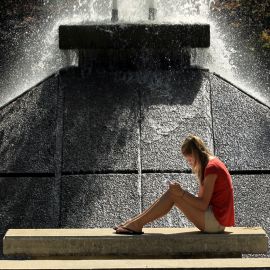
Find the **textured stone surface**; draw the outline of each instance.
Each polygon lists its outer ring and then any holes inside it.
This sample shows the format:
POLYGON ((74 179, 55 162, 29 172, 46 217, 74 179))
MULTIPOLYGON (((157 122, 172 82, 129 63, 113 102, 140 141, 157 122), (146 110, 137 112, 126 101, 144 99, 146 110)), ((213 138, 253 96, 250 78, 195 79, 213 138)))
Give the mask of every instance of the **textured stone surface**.
MULTIPOLYGON (((188 174, 166 173, 161 174, 151 174, 142 174, 142 206, 143 210, 147 208, 159 197, 167 190, 167 185, 163 183, 166 180, 176 181, 180 183, 183 188, 195 195, 196 195, 198 190, 198 186, 197 181, 194 175, 188 174)), ((194 226, 183 214, 180 210, 174 207, 168 214, 160 219, 148 224, 148 226, 153 227, 181 227, 194 226)))
POLYGON ((269 145, 270 137, 270 110, 228 83, 216 76, 212 75, 211 78, 211 88, 213 92, 213 109, 214 131, 216 153, 227 165, 232 170, 257 170, 270 169, 270 149, 269 145))
POLYGON ((64 87, 65 102, 64 115, 63 161, 63 169, 64 171, 129 170, 136 170, 138 166, 138 127, 139 107, 138 96, 135 85, 130 84, 123 76, 114 76, 114 74, 101 74, 84 81, 73 78, 69 81, 66 76, 62 78, 62 87, 64 87))
POLYGON ((57 202, 56 198, 57 196, 54 191, 54 178, 42 177, 44 178, 38 177, 0 177, 0 231, 1 239, 0 246, 2 246, 2 238, 7 229, 12 228, 40 228, 57 227, 59 216, 55 215, 54 211, 55 205, 57 202))
POLYGON ((64 227, 74 227, 78 228, 95 227, 107 227, 111 228, 115 225, 138 213, 140 208, 139 201, 138 179, 138 175, 134 174, 109 174, 103 175, 62 176, 62 202, 61 225, 64 227))
POLYGON ((36 87, 27 92, 7 106, 0 110, 0 172, 5 173, 14 173, 25 172, 37 173, 54 172, 55 126, 58 81, 58 77, 51 77, 36 87))
MULTIPOLYGON (((269 185, 270 181, 270 174, 267 175, 233 175, 233 181, 235 193, 235 206, 236 222, 236 226, 244 226, 257 227, 259 226, 264 228, 268 234, 270 240, 270 215, 269 217, 270 209, 270 189, 269 185)), ((265 256, 270 257, 270 242, 269 247, 268 254, 265 256)))
POLYGON ((210 26, 206 24, 137 24, 121 24, 77 25, 63 25, 59 27, 59 45, 60 49, 121 49, 131 48, 140 49, 143 47, 146 48, 172 48, 176 49, 183 46, 192 48, 199 47, 210 47, 210 26))
POLYGON ((143 170, 178 170, 189 169, 184 162, 180 150, 181 143, 186 136, 191 133, 201 136, 211 150, 213 148, 211 131, 212 123, 210 111, 209 88, 209 81, 206 73, 201 71, 192 71, 180 72, 155 73, 149 80, 148 84, 142 90, 142 118, 141 141, 141 157, 143 170))
POLYGON ((267 239, 265 231, 260 228, 241 228, 230 228, 227 233, 221 234, 205 234, 194 228, 144 228, 145 234, 137 236, 120 235, 113 232, 112 228, 78 229, 41 229, 9 230, 5 236, 4 243, 4 254, 11 255, 27 255, 35 258, 42 255, 44 259, 49 256, 73 256, 76 258, 83 256, 105 258, 132 258, 136 259, 143 258, 159 259, 164 258, 180 258, 185 256, 189 258, 210 256, 214 257, 229 256, 228 254, 239 254, 248 252, 253 253, 262 253, 267 251, 267 239))

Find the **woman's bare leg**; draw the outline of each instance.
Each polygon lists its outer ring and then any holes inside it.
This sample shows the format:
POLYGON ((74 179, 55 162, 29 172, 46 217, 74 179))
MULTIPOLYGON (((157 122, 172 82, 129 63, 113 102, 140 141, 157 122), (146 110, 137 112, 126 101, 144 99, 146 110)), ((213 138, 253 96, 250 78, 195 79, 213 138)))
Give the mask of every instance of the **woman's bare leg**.
POLYGON ((156 204, 161 203, 159 202, 160 200, 165 194, 162 195, 157 199, 156 200, 156 201, 141 213, 133 217, 124 223, 125 224, 130 222, 136 219, 137 219, 142 216, 149 212, 156 204))
POLYGON ((185 201, 180 199, 177 199, 175 202, 175 206, 180 209, 190 222, 191 221, 199 230, 203 231, 205 228, 205 212, 194 207, 189 204, 185 201))
POLYGON ((179 194, 172 193, 168 190, 147 209, 139 215, 124 223, 124 227, 131 229, 135 231, 141 231, 144 225, 157 219, 163 216, 168 213, 175 204, 193 224, 200 230, 204 230, 205 226, 205 212, 190 205, 184 200, 181 197, 182 194, 179 191, 179 194))
POLYGON ((124 224, 123 226, 132 230, 137 231, 141 231, 144 225, 157 219, 167 214, 172 208, 174 204, 174 203, 171 198, 170 192, 168 191, 167 191, 159 198, 147 209, 140 214, 125 223, 124 224))

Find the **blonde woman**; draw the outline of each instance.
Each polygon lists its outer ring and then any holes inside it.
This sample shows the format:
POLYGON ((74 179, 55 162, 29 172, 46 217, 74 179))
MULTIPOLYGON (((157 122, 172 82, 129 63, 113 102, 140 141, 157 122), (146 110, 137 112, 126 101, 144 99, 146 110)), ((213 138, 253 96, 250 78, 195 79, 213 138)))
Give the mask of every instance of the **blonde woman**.
POLYGON ((176 182, 170 182, 168 190, 160 197, 145 211, 124 223, 114 228, 117 234, 142 234, 144 225, 157 219, 165 215, 175 206, 180 209, 189 220, 201 231, 209 233, 220 233, 224 231, 225 227, 234 226, 234 204, 232 178, 223 162, 212 154, 207 148, 202 140, 198 137, 190 134, 184 141, 181 147, 181 152, 199 181, 199 188, 197 197, 182 188, 180 184, 176 182))

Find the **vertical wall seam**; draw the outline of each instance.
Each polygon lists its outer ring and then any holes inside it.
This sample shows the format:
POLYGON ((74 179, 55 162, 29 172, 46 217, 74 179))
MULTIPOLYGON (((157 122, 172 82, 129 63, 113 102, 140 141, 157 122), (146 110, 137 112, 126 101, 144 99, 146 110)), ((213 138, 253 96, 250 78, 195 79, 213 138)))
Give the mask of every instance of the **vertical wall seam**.
POLYGON ((212 131, 213 145, 213 149, 214 155, 216 155, 215 138, 214 122, 213 111, 213 105, 212 88, 211 77, 210 79, 211 74, 209 73, 208 77, 209 79, 210 91, 209 95, 210 103, 210 111, 211 119, 212 131))
POLYGON ((61 227, 61 207, 62 185, 62 174, 63 152, 63 103, 64 105, 63 91, 61 85, 60 73, 58 73, 58 82, 57 93, 58 91, 57 100, 57 106, 56 127, 56 140, 55 161, 55 186, 56 196, 58 200, 56 209, 55 213, 58 217, 58 227, 61 227))
POLYGON ((59 75, 59 91, 61 94, 61 113, 60 117, 61 123, 61 134, 60 138, 61 144, 60 155, 61 153, 60 171, 61 176, 60 181, 60 207, 59 222, 59 226, 62 227, 62 199, 63 193, 62 195, 63 189, 63 182, 62 178, 63 164, 63 153, 64 149, 63 145, 64 135, 64 115, 65 101, 65 97, 63 88, 61 85, 61 78, 59 75))
POLYGON ((137 90, 139 102, 139 111, 138 130, 138 185, 139 203, 139 208, 140 214, 142 211, 142 171, 141 152, 141 132, 142 114, 142 102, 141 89, 139 89, 137 90))

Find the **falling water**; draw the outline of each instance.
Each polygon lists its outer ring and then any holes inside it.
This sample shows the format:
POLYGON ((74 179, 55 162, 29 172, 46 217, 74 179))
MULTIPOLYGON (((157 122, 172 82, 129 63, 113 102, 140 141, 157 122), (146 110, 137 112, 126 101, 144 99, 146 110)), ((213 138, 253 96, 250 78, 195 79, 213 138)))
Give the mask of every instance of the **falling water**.
MULTIPOLYGON (((67 54, 59 50, 58 45, 58 27, 62 24, 74 24, 95 22, 96 23, 110 23, 112 0, 77 0, 75 1, 55 1, 54 10, 49 13, 45 21, 38 25, 32 25, 31 33, 23 41, 17 40, 16 46, 18 50, 16 57, 12 60, 6 68, 6 74, 1 78, 0 91, 0 106, 6 103, 48 76, 56 72, 65 66, 77 64, 76 55, 67 54)), ((167 22, 172 23, 193 23, 197 22, 210 23, 211 27, 211 47, 208 49, 197 49, 192 51, 192 64, 208 68, 247 91, 252 95, 264 102, 270 104, 268 98, 260 89, 256 89, 256 78, 249 78, 248 82, 239 77, 239 73, 234 73, 237 68, 232 62, 233 51, 228 44, 225 43, 222 31, 210 17, 210 5, 215 0, 157 0, 156 5, 158 12, 156 22, 161 23, 167 22)), ((132 23, 145 21, 148 17, 148 9, 146 0, 139 0, 135 1, 127 0, 119 0, 118 6, 119 12, 119 22, 130 22, 132 23)), ((50 4, 50 0, 44 0, 44 10, 50 4)))

